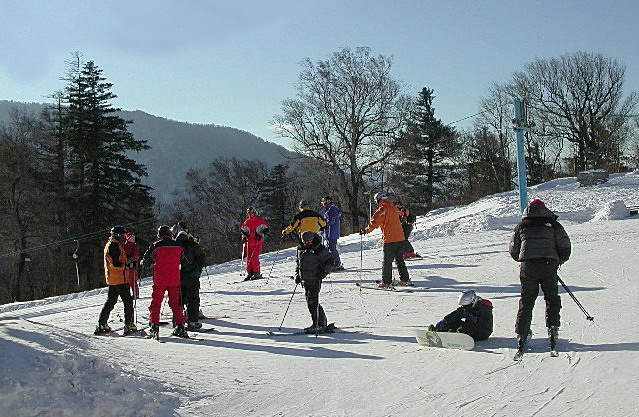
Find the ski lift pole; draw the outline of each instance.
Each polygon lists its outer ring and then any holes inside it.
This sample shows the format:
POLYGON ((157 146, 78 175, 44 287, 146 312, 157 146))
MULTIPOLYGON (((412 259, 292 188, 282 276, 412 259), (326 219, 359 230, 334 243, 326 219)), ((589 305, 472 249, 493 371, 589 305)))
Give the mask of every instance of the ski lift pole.
POLYGON ((73 239, 76 244, 76 248, 72 256, 73 260, 74 259, 76 270, 77 279, 77 283, 78 287, 80 287, 80 283, 79 266, 79 260, 78 262, 79 257, 78 253, 79 249, 79 242, 77 239, 73 239))
POLYGON ((527 179, 525 155, 524 135, 526 130, 530 130, 527 123, 524 104, 521 99, 513 99, 515 118, 513 119, 514 129, 516 136, 517 160, 519 199, 520 210, 522 213, 527 206, 527 179))
POLYGON ((592 321, 594 321, 594 317, 590 316, 583 306, 577 299, 571 291, 566 285, 562 279, 558 276, 557 277, 558 279, 561 284, 565 290, 566 290, 573 300, 585 315, 587 320, 592 321))

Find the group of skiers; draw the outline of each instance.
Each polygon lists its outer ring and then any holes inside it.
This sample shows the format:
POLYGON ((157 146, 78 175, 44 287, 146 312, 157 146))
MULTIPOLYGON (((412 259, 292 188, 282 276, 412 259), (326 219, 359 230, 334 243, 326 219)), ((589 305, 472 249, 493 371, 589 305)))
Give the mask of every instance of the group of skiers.
MULTIPOLYGON (((187 330, 199 330, 199 279, 206 260, 197 239, 192 236, 183 222, 171 228, 162 225, 158 230, 158 240, 149 247, 140 261, 139 250, 134 235, 121 226, 114 226, 104 250, 104 265, 106 282, 109 286, 108 297, 100 315, 96 333, 112 331, 106 322, 119 296, 124 303, 125 317, 125 333, 137 330, 133 320, 133 300, 138 297, 137 282, 140 266, 153 266, 153 291, 149 319, 151 336, 158 335, 160 309, 165 292, 169 295, 168 303, 173 313, 174 335, 188 338, 187 330)), ((569 259, 571 252, 570 239, 554 213, 539 199, 533 199, 523 213, 521 222, 514 228, 508 250, 514 260, 520 262, 521 295, 515 328, 518 342, 518 349, 522 350, 530 333, 533 307, 541 285, 546 303, 546 324, 553 348, 558 336, 561 302, 558 292, 558 267, 569 259)), ((324 210, 323 214, 313 211, 306 199, 299 202, 299 211, 282 231, 282 237, 295 232, 298 240, 295 283, 303 285, 312 325, 303 330, 309 333, 331 332, 325 312, 319 301, 322 280, 331 272, 343 269, 337 246, 340 235, 341 211, 329 195, 320 199, 324 210)), ((418 256, 408 241, 415 219, 404 205, 387 193, 379 192, 374 195, 377 207, 368 224, 360 230, 360 235, 368 234, 377 228, 381 228, 383 245, 382 273, 379 288, 388 289, 395 285, 406 286, 412 285, 405 259, 418 256), (397 267, 400 279, 394 282, 392 278, 392 265, 394 261, 397 267)), ((434 325, 429 326, 429 330, 462 332, 478 340, 486 340, 493 333, 493 306, 491 301, 480 297, 471 289, 460 294, 457 308, 434 325)), ((251 207, 247 207, 245 220, 240 227, 247 280, 261 279, 259 256, 270 225, 251 207)))
POLYGON ((136 281, 139 276, 141 268, 148 266, 152 269, 153 281, 152 299, 149 308, 149 331, 152 336, 158 336, 160 321, 160 312, 164 296, 168 291, 168 304, 173 313, 174 335, 188 338, 187 330, 196 330, 202 327, 199 321, 200 302, 199 293, 200 286, 199 279, 206 262, 205 257, 197 238, 191 235, 183 221, 172 227, 164 225, 159 227, 157 231, 158 240, 151 244, 140 260, 138 246, 129 251, 125 250, 127 243, 135 242, 134 234, 128 231, 122 226, 113 226, 104 251, 104 266, 106 282, 109 287, 107 300, 101 312, 95 334, 107 333, 113 331, 107 323, 109 316, 119 297, 123 300, 125 315, 124 334, 137 331, 134 321, 134 299, 138 297, 137 282, 128 281, 127 277, 136 281))

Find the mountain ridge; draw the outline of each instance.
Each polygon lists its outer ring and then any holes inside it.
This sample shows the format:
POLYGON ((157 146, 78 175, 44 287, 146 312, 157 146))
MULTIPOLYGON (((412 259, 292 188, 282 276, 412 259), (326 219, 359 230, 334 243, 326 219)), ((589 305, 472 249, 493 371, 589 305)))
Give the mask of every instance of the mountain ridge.
MULTIPOLYGON (((129 154, 137 162, 147 166, 148 176, 142 179, 143 183, 154 188, 153 194, 159 202, 169 202, 172 191, 185 185, 185 175, 189 169, 205 168, 215 159, 221 157, 254 160, 258 160, 270 167, 285 162, 293 153, 282 146, 265 140, 251 133, 232 127, 209 124, 197 124, 174 120, 161 116, 152 115, 141 110, 122 110, 117 113, 125 119, 133 122, 127 128, 138 140, 146 140, 152 149, 141 152, 133 152, 129 154)), ((0 99, 0 124, 10 121, 10 109, 21 108, 36 116, 47 104, 39 103, 26 103, 0 99)))

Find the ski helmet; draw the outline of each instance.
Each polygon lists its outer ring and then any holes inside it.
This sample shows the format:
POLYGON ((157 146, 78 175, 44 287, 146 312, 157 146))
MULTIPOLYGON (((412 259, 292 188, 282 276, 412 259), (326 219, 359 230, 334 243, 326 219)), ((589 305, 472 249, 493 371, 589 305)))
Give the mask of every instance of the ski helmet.
POLYGON ((112 227, 110 232, 112 236, 121 236, 127 233, 125 226, 117 225, 112 227))
POLYGON ((385 198, 389 195, 385 192, 377 192, 374 196, 374 200, 377 201, 378 201, 383 198, 385 198))
POLYGON ((459 305, 464 306, 473 306, 478 302, 479 298, 476 294, 474 290, 469 290, 462 292, 459 297, 459 305))
POLYGON ((172 234, 171 228, 167 225, 163 225, 159 227, 157 231, 157 235, 159 238, 166 237, 170 237, 172 234))
POLYGON ((308 242, 313 242, 315 237, 315 235, 313 232, 309 231, 306 231, 302 233, 301 238, 305 245, 308 242))

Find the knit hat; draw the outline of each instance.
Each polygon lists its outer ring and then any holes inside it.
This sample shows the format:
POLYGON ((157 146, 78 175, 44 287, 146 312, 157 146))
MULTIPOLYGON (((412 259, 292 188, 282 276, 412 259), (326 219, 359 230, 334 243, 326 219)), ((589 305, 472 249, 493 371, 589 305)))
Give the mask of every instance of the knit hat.
POLYGON ((545 203, 541 200, 536 198, 529 203, 530 206, 535 205, 539 205, 543 207, 545 207, 545 203))

